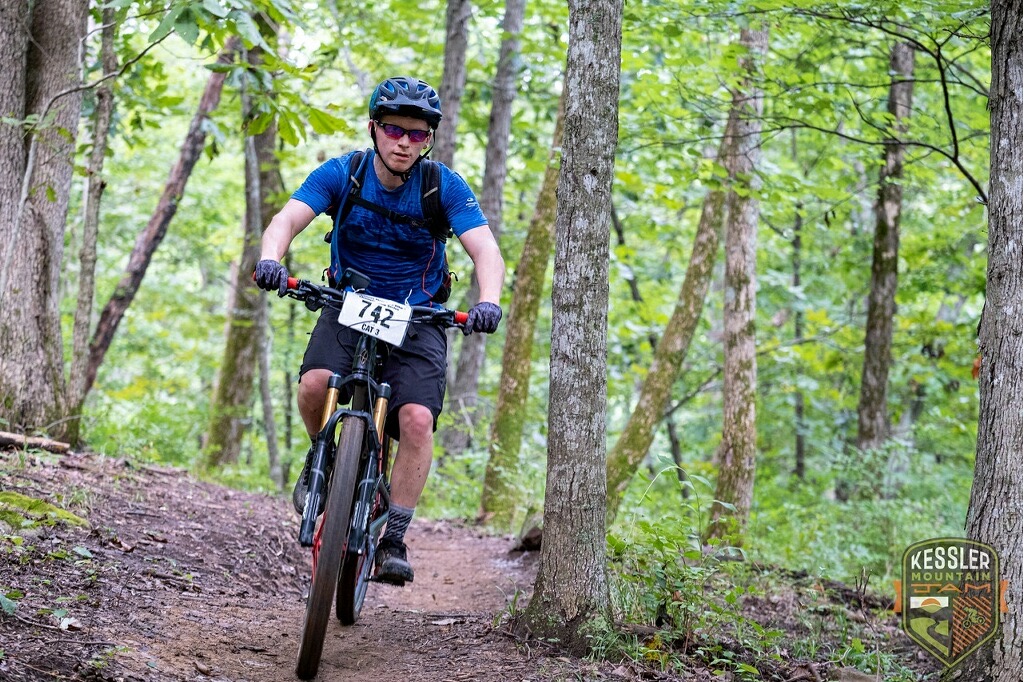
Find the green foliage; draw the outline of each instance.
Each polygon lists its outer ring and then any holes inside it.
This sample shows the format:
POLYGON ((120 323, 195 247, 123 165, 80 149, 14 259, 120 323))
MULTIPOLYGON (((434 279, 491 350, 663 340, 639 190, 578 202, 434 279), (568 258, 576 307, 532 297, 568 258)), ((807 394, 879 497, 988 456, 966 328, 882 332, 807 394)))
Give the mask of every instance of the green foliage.
POLYGON ((6 590, 4 594, 0 594, 0 608, 8 615, 13 615, 16 611, 18 607, 18 600, 24 597, 24 593, 19 590, 6 590))
MULTIPOLYGON (((625 7, 615 207, 623 238, 613 235, 608 340, 609 447, 632 410, 637 387, 677 298, 705 193, 723 186, 723 167, 714 160, 743 52, 734 43, 739 28, 766 17, 771 23, 771 50, 759 66, 766 97, 758 243, 758 467, 754 506, 744 550, 749 557, 846 580, 867 570, 875 587, 892 577, 903 547, 925 536, 961 533, 972 472, 978 394, 970 377, 985 280, 985 217, 967 173, 984 186, 987 178, 987 25, 979 2, 950 6, 937 2, 829 5, 762 0, 747 7, 711 0, 683 4, 641 0, 625 7), (903 190, 900 274, 888 400, 898 438, 878 451, 853 451, 878 167, 892 120, 887 111, 888 53, 896 21, 919 43, 903 190), (804 436, 807 479, 793 478, 797 434, 804 436), (847 503, 834 499, 837 480, 851 488, 847 503)), ((386 74, 414 72, 437 85, 443 69, 444 3, 304 4, 273 0, 112 2, 120 10, 116 52, 125 72, 113 80, 116 102, 101 219, 97 304, 109 300, 137 237, 154 209, 209 74, 217 69, 228 75, 221 105, 208 122, 207 155, 198 163, 167 234, 121 327, 86 406, 85 435, 93 450, 190 468, 196 460, 222 349, 230 266, 240 253, 243 215, 242 137, 278 125, 283 182, 289 194, 321 160, 368 144, 364 126, 367 89, 386 74), (250 68, 241 57, 220 68, 210 64, 230 35, 241 35, 246 50, 263 50, 263 65, 250 68), (294 37, 283 51, 262 20, 269 17, 294 37), (251 95, 254 108, 243 121, 239 93, 251 95)), ((613 558, 628 576, 617 588, 620 609, 644 623, 671 615, 670 637, 687 636, 696 644, 708 623, 725 623, 737 639, 755 631, 712 586, 736 570, 698 546, 721 428, 721 291, 713 285, 671 401, 687 484, 679 484, 667 432, 661 427, 647 467, 628 492, 619 524, 612 528, 613 558)), ((565 4, 542 1, 532 6, 522 36, 501 243, 511 274, 535 203, 564 77, 565 4)), ((475 5, 459 128, 457 170, 479 190, 503 5, 490 2, 475 5)), ((475 518, 501 351, 501 336, 489 342, 480 403, 484 415, 470 451, 457 460, 439 454, 417 514, 475 518)), ((293 412, 289 433, 284 419, 313 315, 274 298, 272 380, 284 462, 294 462, 306 451, 305 433, 293 412)), ((550 309, 540 310, 520 474, 523 510, 542 507, 545 467, 550 309)), ((257 400, 240 461, 212 475, 233 486, 271 491, 257 400)), ((321 218, 292 244, 292 273, 314 280, 326 262, 321 218)), ((63 308, 67 351, 78 267, 75 229, 69 229, 63 308)), ((741 678, 758 664, 707 649, 708 660, 741 678)), ((636 641, 634 656, 671 666, 665 643, 636 641)), ((89 38, 85 68, 89 79, 99 79, 98 38, 89 38)), ((468 286, 469 259, 453 244, 452 263, 468 286)), ((23 512, 3 507, 8 526, 21 527, 23 512)), ((95 93, 87 89, 83 112, 92 113, 95 93)), ((845 660, 872 655, 851 645, 845 660)), ((80 168, 91 141, 82 142, 76 162, 80 168)))
POLYGON ((0 520, 15 530, 34 528, 41 525, 46 526, 53 526, 59 523, 75 526, 89 526, 88 521, 66 510, 42 500, 10 491, 0 491, 0 520))
POLYGON ((678 486, 692 495, 680 514, 669 513, 652 520, 635 517, 622 524, 623 537, 610 532, 608 539, 613 601, 617 620, 655 627, 656 633, 645 638, 632 637, 623 633, 595 633, 595 653, 603 658, 623 656, 665 669, 685 669, 684 654, 693 654, 714 670, 733 673, 740 679, 754 679, 760 674, 755 664, 761 658, 778 659, 777 647, 783 631, 765 627, 744 615, 740 607, 745 595, 756 590, 746 584, 744 565, 736 562, 744 553, 726 540, 717 540, 706 546, 701 543, 711 505, 711 482, 696 475, 678 486))

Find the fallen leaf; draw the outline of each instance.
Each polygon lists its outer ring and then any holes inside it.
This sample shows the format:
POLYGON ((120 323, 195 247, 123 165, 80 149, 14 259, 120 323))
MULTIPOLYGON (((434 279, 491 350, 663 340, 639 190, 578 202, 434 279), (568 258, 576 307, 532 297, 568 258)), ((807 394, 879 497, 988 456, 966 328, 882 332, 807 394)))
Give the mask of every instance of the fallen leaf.
POLYGON ((203 675, 207 676, 211 675, 212 669, 204 664, 198 661, 194 661, 194 665, 197 671, 203 675))
POLYGON ((61 630, 68 631, 77 631, 82 629, 81 622, 72 617, 67 617, 62 619, 59 626, 61 630))
POLYGON ((115 548, 125 553, 129 553, 134 551, 135 547, 122 541, 119 537, 114 537, 109 540, 109 544, 115 548))
POLYGON ((446 626, 456 624, 462 621, 458 619, 454 618, 445 618, 439 620, 433 621, 432 620, 430 624, 438 626, 446 626))

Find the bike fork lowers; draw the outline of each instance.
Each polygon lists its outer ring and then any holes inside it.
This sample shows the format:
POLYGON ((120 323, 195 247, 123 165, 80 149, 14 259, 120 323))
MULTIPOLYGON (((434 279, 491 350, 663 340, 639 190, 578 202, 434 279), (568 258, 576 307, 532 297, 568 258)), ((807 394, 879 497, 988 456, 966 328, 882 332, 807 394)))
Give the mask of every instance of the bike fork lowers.
POLYGON ((343 379, 339 374, 333 374, 328 381, 328 389, 322 417, 322 425, 317 437, 311 465, 309 482, 299 536, 300 545, 306 547, 313 546, 317 514, 327 494, 327 471, 332 454, 329 449, 338 415, 336 413, 343 379))

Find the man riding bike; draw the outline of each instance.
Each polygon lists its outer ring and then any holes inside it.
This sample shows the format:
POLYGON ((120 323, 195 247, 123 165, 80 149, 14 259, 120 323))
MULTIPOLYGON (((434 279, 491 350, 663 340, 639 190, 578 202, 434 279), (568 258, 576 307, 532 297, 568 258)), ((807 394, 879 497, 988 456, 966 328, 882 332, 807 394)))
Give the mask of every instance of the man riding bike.
MULTIPOLYGON (((423 80, 395 76, 379 83, 369 99, 368 132, 374 148, 330 159, 312 172, 270 223, 262 237, 261 258, 254 273, 258 287, 285 293, 289 274, 281 261, 292 241, 321 212, 335 217, 329 275, 333 287, 348 268, 370 275, 372 282, 365 293, 413 305, 443 302, 448 273, 445 252, 447 231, 454 233, 474 263, 480 290, 479 303, 472 307, 463 332, 494 333, 503 314, 499 305, 505 267, 497 244, 471 189, 457 173, 437 162, 423 163, 442 115, 438 93, 423 80), (429 171, 437 177, 439 199, 441 216, 427 215, 422 173, 429 171), (444 235, 435 228, 442 222, 444 235)), ((415 577, 403 540, 429 473, 433 454, 433 435, 442 407, 446 383, 447 339, 441 329, 423 324, 415 329, 400 348, 391 348, 382 378, 393 387, 385 430, 400 442, 391 475, 391 502, 388 523, 376 551, 377 580, 401 585, 415 577)), ((320 427, 328 380, 333 373, 348 374, 357 333, 338 324, 337 311, 324 308, 313 330, 300 369, 298 406, 307 431, 313 441, 320 427)), ((308 484, 311 448, 293 493, 293 504, 301 515, 308 484)))

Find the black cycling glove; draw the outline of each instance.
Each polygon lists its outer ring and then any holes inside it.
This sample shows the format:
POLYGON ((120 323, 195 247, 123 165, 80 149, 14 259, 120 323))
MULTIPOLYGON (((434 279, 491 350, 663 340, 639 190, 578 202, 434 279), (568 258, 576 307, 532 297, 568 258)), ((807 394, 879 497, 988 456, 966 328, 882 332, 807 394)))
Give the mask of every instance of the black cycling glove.
POLYGON ((488 302, 480 302, 470 309, 467 320, 463 326, 463 334, 468 335, 474 332, 495 333, 502 315, 502 310, 498 305, 488 302))
POLYGON ((278 261, 270 259, 264 259, 259 261, 255 268, 254 277, 256 283, 259 288, 269 291, 277 290, 279 296, 284 296, 288 288, 288 280, 289 274, 287 268, 278 261))

